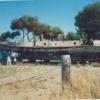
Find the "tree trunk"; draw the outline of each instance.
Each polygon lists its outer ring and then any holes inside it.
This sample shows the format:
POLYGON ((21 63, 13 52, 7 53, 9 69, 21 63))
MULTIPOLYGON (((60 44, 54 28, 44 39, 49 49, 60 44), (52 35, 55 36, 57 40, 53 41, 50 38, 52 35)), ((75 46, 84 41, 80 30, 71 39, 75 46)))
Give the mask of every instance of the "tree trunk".
POLYGON ((43 34, 41 32, 40 37, 40 41, 43 41, 43 34))
POLYGON ((36 35, 33 35, 33 37, 34 47, 36 44, 36 35))
POLYGON ((90 45, 90 42, 91 38, 90 34, 87 34, 87 44, 90 45))
POLYGON ((22 30, 23 34, 23 43, 24 41, 25 34, 24 30, 22 30))
POLYGON ((27 33, 27 36, 28 42, 31 42, 28 31, 27 33))

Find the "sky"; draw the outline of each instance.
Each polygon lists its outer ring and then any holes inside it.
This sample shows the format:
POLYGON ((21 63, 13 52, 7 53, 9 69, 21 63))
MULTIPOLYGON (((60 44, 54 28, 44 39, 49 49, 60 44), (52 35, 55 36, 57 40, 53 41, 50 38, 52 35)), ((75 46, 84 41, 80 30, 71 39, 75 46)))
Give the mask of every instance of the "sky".
POLYGON ((37 16, 38 16, 38 17, 40 21, 40 22, 49 24, 50 25, 54 27, 55 26, 57 26, 61 28, 64 32, 66 34, 71 31, 75 32, 77 30, 75 30, 76 28, 74 24, 75 22, 75 17, 78 13, 80 11, 88 4, 94 3, 95 2, 100 1, 100 0, 0 0, 0 33, 6 32, 7 31, 11 31, 10 27, 12 20, 15 20, 13 19, 18 18, 24 15, 37 16))

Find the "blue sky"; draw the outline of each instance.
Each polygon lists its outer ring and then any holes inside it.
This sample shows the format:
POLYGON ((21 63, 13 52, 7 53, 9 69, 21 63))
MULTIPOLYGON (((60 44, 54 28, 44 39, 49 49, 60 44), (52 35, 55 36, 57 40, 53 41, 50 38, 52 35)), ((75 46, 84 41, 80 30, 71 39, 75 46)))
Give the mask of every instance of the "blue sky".
POLYGON ((7 31, 10 31, 10 24, 12 20, 21 16, 26 15, 34 16, 38 16, 41 22, 50 24, 52 26, 58 26, 62 28, 65 34, 67 34, 67 32, 71 31, 75 31, 75 28, 74 23, 75 19, 74 19, 76 15, 77 15, 79 11, 83 9, 83 7, 90 3, 93 3, 100 0, 25 0, 19 1, 21 0, 13 1, 14 0, 10 1, 11 0, 6 1, 2 1, 0 0, 0 33, 7 31))

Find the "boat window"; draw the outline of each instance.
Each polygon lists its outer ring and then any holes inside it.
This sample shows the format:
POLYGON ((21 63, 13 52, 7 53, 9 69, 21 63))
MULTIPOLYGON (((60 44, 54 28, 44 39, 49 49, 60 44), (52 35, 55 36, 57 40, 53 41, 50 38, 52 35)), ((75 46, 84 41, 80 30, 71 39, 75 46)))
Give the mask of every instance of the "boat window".
POLYGON ((43 44, 46 45, 46 43, 43 44))
POLYGON ((74 42, 74 46, 76 43, 77 42, 74 42))

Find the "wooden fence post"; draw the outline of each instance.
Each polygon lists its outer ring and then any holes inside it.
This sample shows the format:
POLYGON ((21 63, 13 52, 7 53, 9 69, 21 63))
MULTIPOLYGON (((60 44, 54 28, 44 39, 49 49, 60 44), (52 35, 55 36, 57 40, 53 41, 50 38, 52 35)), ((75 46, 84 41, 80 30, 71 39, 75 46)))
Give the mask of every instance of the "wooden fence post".
POLYGON ((66 83, 70 81, 70 70, 71 60, 70 55, 62 55, 61 58, 61 74, 62 88, 62 93, 64 89, 64 85, 66 85, 66 83))

